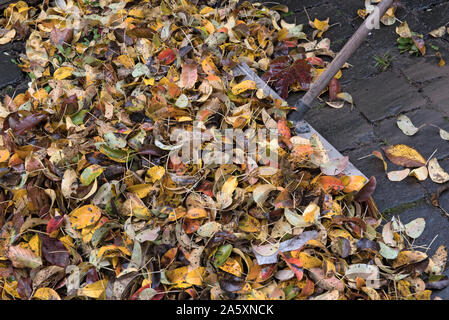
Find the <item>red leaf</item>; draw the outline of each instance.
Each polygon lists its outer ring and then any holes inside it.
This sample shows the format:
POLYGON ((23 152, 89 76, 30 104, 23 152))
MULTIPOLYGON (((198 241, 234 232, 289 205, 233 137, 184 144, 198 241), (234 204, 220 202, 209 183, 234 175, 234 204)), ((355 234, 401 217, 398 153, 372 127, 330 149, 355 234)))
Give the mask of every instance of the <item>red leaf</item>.
POLYGON ((294 258, 287 258, 284 253, 280 252, 279 253, 284 260, 287 264, 290 269, 294 272, 299 282, 300 281, 301 281, 303 276, 303 272, 302 263, 300 259, 294 258))
POLYGON ((13 128, 14 134, 19 135, 21 135, 28 131, 39 124, 40 122, 44 121, 47 117, 47 115, 43 114, 36 113, 26 117, 22 118, 18 124, 13 128))
POLYGON ((291 64, 291 58, 288 56, 282 56, 275 59, 271 62, 269 70, 260 78, 272 85, 282 98, 287 99, 290 86, 299 83, 303 89, 308 90, 310 86, 311 78, 311 66, 305 59, 299 59, 291 64))
POLYGON ((278 127, 278 131, 280 135, 286 137, 284 138, 290 139, 291 137, 291 133, 290 129, 287 124, 287 120, 285 119, 279 119, 277 127, 278 127))
POLYGON ((332 78, 332 79, 329 83, 329 97, 331 102, 335 100, 337 97, 337 96, 341 91, 341 87, 337 79, 336 78, 332 78))
POLYGON ((58 229, 62 224, 64 220, 63 221, 63 217, 59 215, 52 218, 48 221, 46 231, 49 235, 50 234, 54 231, 58 229))
POLYGON ((170 48, 166 48, 168 49, 165 49, 159 53, 158 58, 161 62, 162 64, 167 65, 171 64, 176 58, 176 54, 174 50, 170 48))
POLYGON ((307 60, 310 64, 319 66, 323 66, 323 60, 321 58, 317 57, 310 57, 308 58, 307 59, 307 60))

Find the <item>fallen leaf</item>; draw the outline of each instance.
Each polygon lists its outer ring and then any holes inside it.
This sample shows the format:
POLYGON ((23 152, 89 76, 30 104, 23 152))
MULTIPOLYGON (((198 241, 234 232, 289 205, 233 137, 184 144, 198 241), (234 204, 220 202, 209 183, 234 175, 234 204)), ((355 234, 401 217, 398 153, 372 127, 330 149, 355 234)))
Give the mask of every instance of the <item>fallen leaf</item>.
POLYGON ((449 181, 449 174, 443 170, 439 164, 437 158, 433 158, 429 161, 428 165, 428 169, 429 175, 432 181, 440 184, 449 181))
POLYGON ((410 173, 410 169, 406 168, 407 169, 401 170, 388 172, 387 175, 389 180, 391 181, 398 182, 403 180, 408 177, 410 173))
POLYGON ((413 136, 415 134, 419 131, 419 128, 415 127, 411 121, 410 118, 405 115, 399 115, 397 119, 397 124, 403 133, 409 136, 413 136))
POLYGON ((382 148, 384 151, 388 159, 395 164, 400 165, 406 167, 420 167, 425 165, 426 161, 420 153, 414 149, 403 144, 394 145, 382 148))

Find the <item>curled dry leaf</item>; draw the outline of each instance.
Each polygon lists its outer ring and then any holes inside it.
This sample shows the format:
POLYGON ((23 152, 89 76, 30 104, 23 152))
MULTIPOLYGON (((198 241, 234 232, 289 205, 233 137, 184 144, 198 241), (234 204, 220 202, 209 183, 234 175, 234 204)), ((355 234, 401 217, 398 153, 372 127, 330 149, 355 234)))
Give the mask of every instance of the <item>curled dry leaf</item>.
POLYGON ((410 173, 410 169, 406 168, 407 169, 401 170, 388 172, 387 175, 389 180, 391 181, 398 182, 403 180, 408 177, 410 173))
POLYGON ((415 127, 410 118, 405 115, 399 115, 397 119, 397 124, 403 133, 409 136, 413 136, 415 134, 419 131, 419 128, 415 127))
POLYGON ((432 37, 436 38, 440 38, 444 36, 446 33, 446 26, 442 26, 438 28, 433 30, 429 33, 432 37))
POLYGON ((424 166, 411 170, 409 175, 412 176, 413 176, 419 180, 419 181, 423 181, 427 179, 428 175, 428 170, 426 166, 424 166))
POLYGON ((441 184, 446 182, 449 181, 449 174, 446 172, 444 170, 439 164, 438 160, 436 158, 432 158, 429 162, 428 165, 428 169, 429 175, 432 181, 441 184))
POLYGON ((426 224, 424 219, 422 218, 418 218, 408 223, 403 227, 405 227, 405 231, 408 236, 414 239, 418 238, 423 232, 426 224))
POLYGON ((444 140, 445 140, 449 141, 449 132, 448 132, 445 130, 440 128, 439 131, 440 137, 444 140))

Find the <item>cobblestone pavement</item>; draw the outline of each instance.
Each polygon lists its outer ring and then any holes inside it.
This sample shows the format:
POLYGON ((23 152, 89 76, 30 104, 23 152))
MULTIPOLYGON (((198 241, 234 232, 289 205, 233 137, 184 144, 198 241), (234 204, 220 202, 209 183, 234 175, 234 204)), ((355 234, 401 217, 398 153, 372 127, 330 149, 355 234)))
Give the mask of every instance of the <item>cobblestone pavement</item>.
MULTIPOLYGON (((396 116, 402 113, 410 117, 416 126, 429 122, 449 131, 449 66, 437 67, 438 59, 431 48, 425 57, 412 57, 407 54, 400 54, 396 46, 395 27, 382 26, 380 30, 374 30, 363 44, 349 61, 354 67, 345 71, 341 82, 343 90, 352 94, 355 104, 353 108, 347 105, 342 109, 337 110, 327 107, 324 103, 316 102, 306 118, 325 138, 345 155, 367 176, 375 176, 378 182, 374 198, 379 209, 388 217, 395 215, 399 216, 402 222, 406 223, 418 217, 424 217, 428 225, 423 235, 416 241, 416 245, 430 246, 428 253, 432 254, 440 244, 449 245, 449 217, 441 210, 432 206, 429 200, 430 196, 441 186, 429 180, 421 183, 412 178, 393 183, 386 178, 381 161, 375 158, 365 156, 387 144, 403 143, 415 148, 428 158, 436 149, 435 155, 444 169, 449 172, 449 142, 440 139, 437 128, 425 125, 413 138, 403 134, 396 125, 396 116), (386 52, 394 58, 391 67, 387 71, 381 72, 374 67, 374 56, 382 57, 386 52)), ((362 22, 356 15, 357 9, 364 7, 364 0, 276 0, 287 5, 295 12, 285 19, 289 22, 303 23, 308 28, 304 6, 311 18, 325 19, 330 16, 330 24, 334 26, 324 34, 331 39, 333 51, 339 51, 362 22)), ((425 34, 426 43, 436 45, 449 64, 449 35, 442 39, 434 39, 428 36, 428 32, 449 22, 449 0, 402 0, 403 7, 399 8, 396 15, 400 21, 407 21, 412 31, 425 34)), ((23 43, 14 43, 0 47, 0 98, 6 93, 11 95, 26 88, 27 79, 10 60, 23 50, 23 43)), ((440 204, 445 211, 449 212, 449 191, 440 196, 440 204)), ((449 299, 449 287, 436 294, 445 299, 449 299)), ((293 95, 288 99, 292 105, 298 99, 299 95, 293 95)), ((396 168, 393 164, 389 163, 390 171, 396 168)))

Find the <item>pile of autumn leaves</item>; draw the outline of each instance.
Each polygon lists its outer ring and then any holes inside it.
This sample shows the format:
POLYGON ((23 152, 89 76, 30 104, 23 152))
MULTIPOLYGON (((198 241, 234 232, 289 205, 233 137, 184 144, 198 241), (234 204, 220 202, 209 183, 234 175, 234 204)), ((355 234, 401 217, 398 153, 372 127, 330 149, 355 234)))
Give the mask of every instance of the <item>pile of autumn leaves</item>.
MULTIPOLYGON (((187 2, 149 1, 134 2, 103 0, 98 2, 57 0, 55 6, 37 10, 20 1, 5 9, 2 36, 12 41, 18 33, 26 35, 26 51, 18 65, 31 76, 30 89, 14 98, 6 96, 1 103, 2 132, 0 194, 1 221, 0 272, 3 299, 254 299, 430 299, 431 289, 442 287, 448 280, 442 275, 448 254, 442 246, 432 258, 412 248, 413 240, 422 234, 425 224, 420 218, 404 225, 398 218, 384 225, 381 233, 375 232, 383 220, 371 198, 376 180, 344 175, 348 158, 330 159, 316 134, 309 139, 292 135, 285 115, 291 109, 282 101, 268 97, 250 81, 231 76, 238 62, 244 62, 257 71, 284 97, 292 90, 306 90, 328 64, 323 57, 333 58, 329 39, 322 38, 330 21, 309 21, 313 34, 306 36, 302 25, 288 24, 281 18, 289 9, 279 5, 273 8, 243 2, 239 8, 234 0, 220 8, 198 7, 187 2), (276 141, 266 141, 265 147, 278 142, 279 169, 249 158, 238 143, 233 147, 244 163, 221 164, 192 164, 173 161, 180 150, 168 137, 173 129, 182 128, 191 133, 196 124, 208 138, 200 145, 203 150, 212 148, 218 140, 229 145, 218 129, 266 128, 280 132, 276 141)), ((331 107, 341 107, 341 101, 351 101, 350 95, 341 92, 335 78, 329 89, 331 107)), ((246 135, 246 142, 255 137, 246 135)))

